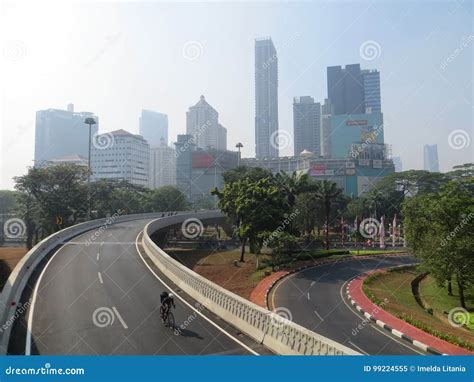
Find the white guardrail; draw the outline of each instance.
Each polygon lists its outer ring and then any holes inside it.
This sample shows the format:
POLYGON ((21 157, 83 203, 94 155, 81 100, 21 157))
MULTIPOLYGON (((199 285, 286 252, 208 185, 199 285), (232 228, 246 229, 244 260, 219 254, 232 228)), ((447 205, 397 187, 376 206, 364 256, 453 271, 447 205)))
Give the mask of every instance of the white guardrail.
MULTIPOLYGON (((35 269, 44 258, 48 254, 58 246, 76 236, 101 227, 106 227, 112 224, 141 219, 153 219, 163 215, 163 213, 147 213, 145 214, 127 215, 113 216, 82 223, 66 228, 47 237, 37 244, 24 256, 11 273, 1 293, 0 300, 0 355, 7 354, 9 339, 19 301, 26 285, 28 281, 35 269)), ((98 237, 91 236, 91 241, 99 240, 100 234, 100 230, 98 237)))
POLYGON ((147 224, 144 230, 142 240, 143 247, 149 257, 161 271, 165 275, 182 290, 209 310, 274 352, 278 354, 291 355, 359 355, 361 354, 347 347, 313 332, 301 326, 263 308, 223 288, 199 275, 172 258, 154 243, 150 237, 154 233, 169 226, 183 223, 187 219, 191 218, 198 219, 202 221, 224 217, 223 213, 216 211, 182 214, 155 220, 147 224))

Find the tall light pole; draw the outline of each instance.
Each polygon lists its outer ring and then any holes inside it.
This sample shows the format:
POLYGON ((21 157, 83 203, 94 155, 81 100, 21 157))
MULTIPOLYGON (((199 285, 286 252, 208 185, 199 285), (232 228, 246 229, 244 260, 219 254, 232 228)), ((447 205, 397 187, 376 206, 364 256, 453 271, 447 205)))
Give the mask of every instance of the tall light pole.
POLYGON ((238 168, 240 165, 241 149, 242 147, 243 149, 243 144, 239 142, 240 143, 237 143, 235 147, 238 149, 238 168))
POLYGON ((91 133, 92 125, 96 124, 95 118, 89 117, 85 119, 84 123, 89 125, 89 130, 88 151, 88 180, 87 201, 87 217, 86 215, 87 220, 90 220, 91 208, 91 190, 90 186, 91 176, 91 133))

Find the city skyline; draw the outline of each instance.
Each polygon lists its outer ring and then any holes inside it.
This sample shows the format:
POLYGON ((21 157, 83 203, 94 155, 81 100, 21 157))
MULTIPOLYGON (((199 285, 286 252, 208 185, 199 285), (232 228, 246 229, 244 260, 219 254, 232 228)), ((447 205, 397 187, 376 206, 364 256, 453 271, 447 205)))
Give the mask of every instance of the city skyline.
MULTIPOLYGON (((5 110, 2 120, 2 188, 12 188, 11 176, 22 175, 33 159, 34 111, 50 108, 60 108, 68 102, 74 102, 80 110, 89 110, 101 118, 101 132, 120 128, 138 133, 137 118, 140 109, 160 110, 170 116, 170 138, 185 131, 184 111, 201 92, 209 96, 222 116, 222 122, 228 129, 229 148, 239 141, 244 144, 243 157, 253 157, 253 142, 253 47, 255 36, 272 35, 278 55, 280 73, 279 116, 280 132, 292 133, 292 97, 307 93, 319 102, 325 98, 325 70, 329 66, 360 62, 362 69, 376 68, 380 71, 383 90, 383 108, 387 127, 385 140, 393 145, 393 154, 402 158, 405 169, 422 167, 423 137, 430 136, 430 141, 438 142, 441 171, 446 171, 456 164, 473 161, 469 149, 453 150, 447 138, 454 129, 464 130, 472 141, 472 117, 467 106, 472 100, 472 83, 464 81, 469 77, 469 51, 472 47, 470 31, 464 27, 462 10, 444 3, 422 14, 422 24, 438 21, 441 26, 448 20, 440 20, 441 14, 448 12, 450 22, 457 27, 441 35, 439 31, 418 27, 410 16, 403 17, 402 9, 393 5, 365 7, 361 2, 342 9, 336 5, 323 7, 315 4, 301 5, 301 9, 284 13, 288 8, 284 5, 272 9, 267 20, 257 24, 256 20, 265 10, 265 6, 258 7, 239 43, 236 55, 217 54, 223 39, 210 37, 210 31, 201 28, 194 33, 186 30, 174 37, 174 47, 161 42, 162 51, 171 52, 178 72, 187 74, 181 79, 165 82, 165 91, 152 94, 151 87, 137 82, 138 86, 127 85, 110 100, 111 106, 105 106, 102 96, 114 92, 117 75, 112 69, 103 82, 94 80, 119 57, 127 46, 139 37, 136 32, 130 33, 129 29, 137 20, 133 17, 121 24, 128 7, 136 7, 138 13, 161 9, 158 4, 121 6, 112 14, 107 14, 103 25, 99 23, 99 16, 104 16, 105 8, 101 7, 91 21, 90 31, 83 37, 91 56, 81 58, 77 78, 64 75, 77 67, 57 59, 56 64, 64 68, 54 73, 34 60, 39 51, 56 59, 58 53, 43 47, 49 37, 55 48, 61 39, 51 28, 42 30, 37 37, 32 35, 36 21, 31 16, 21 20, 16 18, 22 11, 21 6, 10 6, 5 12, 10 15, 6 43, 20 42, 17 56, 3 56, 12 75, 5 82, 6 95, 4 102, 5 110), (311 53, 307 34, 312 28, 301 10, 324 11, 327 16, 338 14, 333 26, 326 22, 321 23, 327 42, 316 41, 323 49, 311 53), (403 24, 414 37, 410 47, 431 52, 435 46, 440 51, 428 61, 422 56, 415 65, 415 56, 407 54, 394 61, 398 48, 392 40, 403 24), (373 25, 349 37, 349 31, 354 32, 349 10, 363 21, 377 14, 373 25), (375 32, 384 16, 391 12, 400 15, 399 24, 384 33, 375 32), (376 41, 380 47, 374 58, 363 55, 362 46, 366 41, 376 41), (96 86, 98 91, 81 93, 78 89, 85 77, 96 86), (290 27, 283 34, 276 26, 283 13, 287 14, 290 27), (24 97, 27 82, 36 90, 29 100, 24 97), (40 78, 54 78, 48 89, 41 87, 40 78), (70 82, 70 94, 64 94, 62 80, 70 82), (16 161, 12 163, 4 160, 14 153, 16 161), (458 47, 465 47, 454 57, 450 58, 458 47), (134 95, 132 101, 126 94, 132 90, 134 95), (109 91, 105 91, 105 84, 112 85, 109 91), (442 37, 435 45, 434 37, 442 37), (440 86, 444 92, 435 91, 440 86), (90 44, 92 35, 96 41, 90 44)), ((224 6, 209 6, 209 12, 220 17, 221 28, 232 12, 224 6)), ((56 11, 65 13, 58 26, 71 31, 78 25, 67 25, 70 10, 60 5, 56 11)), ((255 6, 239 5, 232 16, 243 17, 255 6)), ((142 70, 159 82, 162 75, 145 63, 142 70)), ((172 17, 163 27, 171 31, 173 17, 180 7, 168 6, 172 17)), ((48 20, 47 7, 38 9, 39 19, 48 20)), ((126 73, 133 74, 134 60, 125 64, 126 73)), ((147 16, 142 20, 148 32, 154 30, 147 16)), ((242 30, 238 28, 227 36, 232 42, 242 30)), ((282 149, 280 155, 292 155, 292 146, 282 149)), ((136 53, 142 55, 147 44, 141 42, 136 53)), ((80 14, 87 11, 87 5, 74 8, 80 14)), ((158 35, 148 34, 149 39, 159 39, 158 35)), ((196 7, 191 13, 203 12, 196 7)), ((419 5, 410 5, 413 12, 419 5)))

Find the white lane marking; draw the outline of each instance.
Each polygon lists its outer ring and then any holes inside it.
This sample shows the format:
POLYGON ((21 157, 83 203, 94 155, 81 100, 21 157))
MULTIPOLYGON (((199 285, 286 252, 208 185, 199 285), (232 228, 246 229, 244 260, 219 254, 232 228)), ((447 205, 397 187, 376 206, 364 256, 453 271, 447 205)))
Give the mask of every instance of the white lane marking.
POLYGON ((112 307, 112 309, 117 317, 124 328, 124 329, 128 329, 128 327, 116 308, 117 307, 112 307))
POLYGON ((307 299, 310 300, 310 295, 308 291, 307 295, 307 299))
POLYGON ((100 284, 103 284, 103 279, 101 273, 102 272, 98 272, 98 276, 100 284))
MULTIPOLYGON (((376 326, 373 325, 369 323, 369 327, 377 331, 390 339, 411 350, 412 351, 422 355, 426 355, 425 354, 409 346, 405 343, 394 338, 388 334, 385 330, 386 329, 380 329, 376 326)), ((343 295, 344 286, 346 285, 348 281, 347 281, 342 284, 342 285, 340 289, 340 296, 343 302, 346 306, 354 315, 360 319, 361 319, 361 316, 353 310, 349 304, 346 301, 343 295)))
POLYGON ((97 253, 97 261, 99 261, 100 253, 97 253))
POLYGON ((357 349, 362 353, 366 355, 370 355, 368 353, 363 350, 358 346, 353 343, 352 341, 348 341, 348 343, 355 347, 357 349))
POLYGON ((261 355, 252 349, 236 338, 226 331, 221 327, 208 318, 198 310, 194 306, 190 304, 183 298, 179 295, 168 285, 158 276, 148 264, 142 255, 138 247, 138 237, 140 236, 140 232, 136 238, 135 244, 137 252, 145 265, 154 276, 168 289, 180 300, 187 306, 191 309, 198 315, 208 322, 217 329, 219 330, 242 347, 254 355, 261 355))
POLYGON ((32 330, 33 318, 34 311, 40 283, 45 273, 45 272, 49 265, 55 257, 65 246, 64 245, 58 249, 49 260, 46 264, 41 273, 36 283, 33 293, 31 305, 29 311, 27 326, 26 334, 25 355, 31 355, 32 330))
POLYGON ((324 320, 320 314, 315 310, 314 311, 314 312, 321 321, 325 321, 324 320))
POLYGON ((101 242, 100 246, 102 247, 104 243, 105 242, 101 242))

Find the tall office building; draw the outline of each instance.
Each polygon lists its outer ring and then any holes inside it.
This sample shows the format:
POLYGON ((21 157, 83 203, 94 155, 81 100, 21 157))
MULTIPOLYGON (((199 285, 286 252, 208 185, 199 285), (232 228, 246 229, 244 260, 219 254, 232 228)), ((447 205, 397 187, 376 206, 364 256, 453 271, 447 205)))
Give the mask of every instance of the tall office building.
POLYGON ((166 144, 163 138, 159 146, 150 146, 150 183, 149 187, 153 189, 176 184, 176 150, 166 144))
POLYGON ((105 179, 113 179, 126 180, 133 184, 144 186, 149 186, 149 170, 150 150, 149 145, 145 139, 139 135, 132 134, 124 130, 117 130, 112 132, 99 135, 94 142, 97 142, 92 145, 91 158, 92 180, 105 179))
POLYGON ((327 67, 327 82, 328 98, 334 109, 333 112, 335 115, 348 114, 365 114, 364 89, 363 79, 360 67, 360 64, 353 64, 351 65, 346 65, 344 69, 340 66, 327 67))
POLYGON ((278 157, 279 153, 278 146, 278 64, 277 53, 271 38, 265 38, 255 40, 255 128, 256 158, 271 158, 278 157))
POLYGON ((305 150, 313 153, 317 156, 320 156, 321 152, 321 131, 320 127, 321 121, 321 106, 319 103, 315 103, 313 98, 309 96, 302 96, 300 97, 294 97, 293 110, 294 143, 294 155, 296 156, 305 150))
POLYGON ((87 112, 74 112, 74 108, 72 104, 68 104, 68 110, 49 109, 36 112, 35 141, 35 153, 34 158, 36 167, 46 165, 48 161, 55 159, 78 155, 87 159, 89 147, 89 126, 84 123, 85 118, 92 117, 96 120, 97 124, 92 125, 92 135, 96 134, 98 130, 98 119, 93 113, 87 112))
POLYGON ((189 197, 191 192, 192 166, 192 154, 196 147, 193 135, 184 134, 177 136, 177 142, 175 143, 176 167, 176 185, 179 190, 189 197))
POLYGON ((425 144, 424 147, 424 170, 431 172, 439 172, 439 171, 438 149, 436 144, 431 145, 425 144))
POLYGON ((393 157, 392 160, 393 160, 395 172, 401 172, 403 171, 402 160, 401 162, 401 157, 393 157))
POLYGON ((226 150, 226 143, 227 129, 218 123, 218 112, 206 101, 204 96, 201 95, 200 100, 195 105, 190 107, 186 115, 186 134, 193 136, 195 145, 199 148, 207 150, 208 149, 226 150))
POLYGON ((331 116, 333 113, 333 107, 330 102, 329 99, 325 99, 323 105, 321 105, 321 110, 320 133, 320 143, 321 151, 320 155, 324 157, 330 157, 331 143, 331 116))
POLYGON ((139 119, 139 131, 140 135, 144 137, 148 142, 152 146, 160 146, 163 139, 165 144, 168 145, 168 116, 165 114, 148 110, 142 110, 141 115, 139 119))
POLYGON ((372 70, 362 70, 362 77, 363 79, 364 93, 365 113, 381 113, 381 103, 380 72, 374 69, 372 70))

